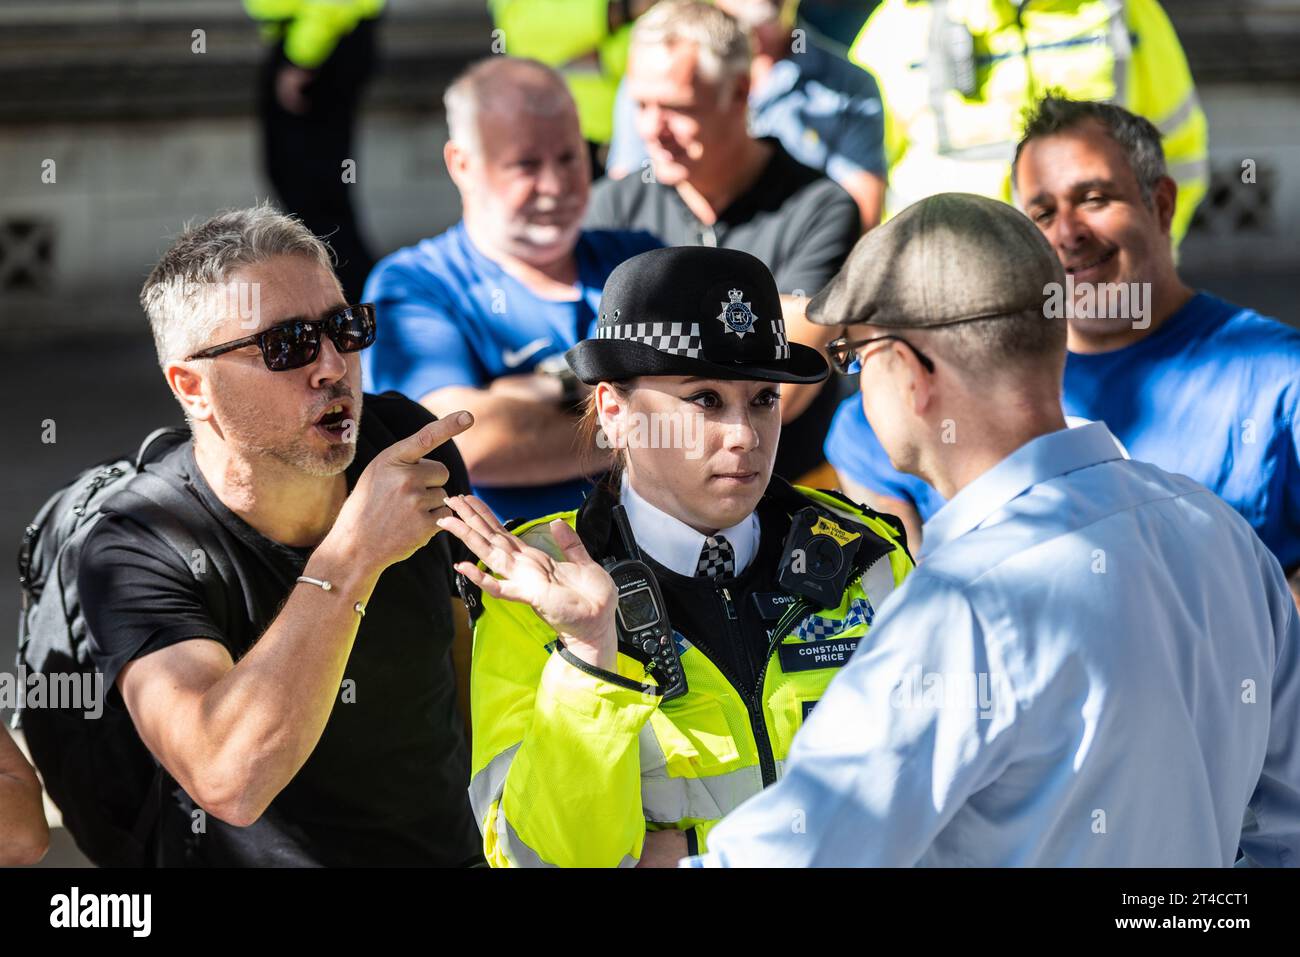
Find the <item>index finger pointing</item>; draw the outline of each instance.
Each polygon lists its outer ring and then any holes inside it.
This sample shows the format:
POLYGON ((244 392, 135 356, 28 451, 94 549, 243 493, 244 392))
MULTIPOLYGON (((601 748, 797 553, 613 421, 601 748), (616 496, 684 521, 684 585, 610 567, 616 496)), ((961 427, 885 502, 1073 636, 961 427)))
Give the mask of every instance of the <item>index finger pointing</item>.
POLYGON ((461 411, 426 425, 414 434, 393 444, 388 450, 393 461, 408 464, 415 464, 427 453, 467 430, 474 422, 472 415, 466 411, 461 411))

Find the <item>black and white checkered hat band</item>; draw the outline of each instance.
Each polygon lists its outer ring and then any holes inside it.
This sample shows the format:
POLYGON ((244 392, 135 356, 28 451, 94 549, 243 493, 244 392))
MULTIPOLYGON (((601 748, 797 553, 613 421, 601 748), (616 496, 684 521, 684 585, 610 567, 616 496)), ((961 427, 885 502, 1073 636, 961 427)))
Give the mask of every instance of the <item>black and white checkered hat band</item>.
POLYGON ((778 360, 786 360, 790 359, 791 354, 789 345, 785 330, 783 321, 772 320, 771 324, 775 340, 775 354, 774 358, 778 360))
POLYGON ((596 338, 639 342, 651 346, 660 351, 691 358, 700 358, 702 353, 702 342, 699 324, 654 322, 650 323, 627 323, 620 325, 603 325, 598 328, 596 338))

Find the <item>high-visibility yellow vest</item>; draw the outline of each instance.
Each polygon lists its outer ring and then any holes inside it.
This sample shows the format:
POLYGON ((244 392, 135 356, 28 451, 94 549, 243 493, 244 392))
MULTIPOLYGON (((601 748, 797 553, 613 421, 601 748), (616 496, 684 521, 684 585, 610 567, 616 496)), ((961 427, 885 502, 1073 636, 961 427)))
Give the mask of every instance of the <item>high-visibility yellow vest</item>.
POLYGON ((332 53, 341 38, 354 30, 358 22, 378 16, 387 0, 244 0, 245 9, 250 16, 261 22, 264 39, 271 43, 283 39, 285 55, 295 65, 307 69, 319 67, 332 53))
POLYGON ((1151 121, 1161 132, 1169 171, 1180 187, 1172 231, 1176 241, 1181 239, 1207 187, 1207 126, 1181 45, 1157 0, 1026 0, 1018 5, 1008 0, 885 0, 869 19, 850 49, 850 60, 874 73, 881 90, 886 121, 885 143, 889 172, 886 216, 943 190, 971 192, 1011 201, 1010 162, 1022 130, 1022 110, 1054 87, 1072 98, 1113 102, 1151 121))
POLYGON ((491 0, 491 11, 508 55, 535 59, 557 68, 566 80, 577 107, 583 138, 593 142, 607 145, 612 135, 614 101, 619 83, 626 70, 631 24, 625 24, 612 34, 608 30, 608 0, 491 0))
MULTIPOLYGON (((617 675, 599 671, 557 647, 556 633, 527 605, 478 596, 471 672, 472 750, 470 800, 483 833, 485 856, 492 866, 628 866, 638 862, 647 830, 676 829, 688 832, 688 848, 706 850, 708 831, 724 816, 780 775, 793 737, 850 652, 843 643, 867 634, 875 610, 914 567, 893 526, 829 494, 796 486, 795 491, 821 507, 866 526, 891 546, 849 581, 837 608, 812 610, 804 600, 793 603, 774 626, 757 702, 732 684, 716 664, 683 635, 678 650, 689 691, 667 703, 643 689, 650 680, 640 663, 620 653, 617 675), (821 649, 835 665, 818 663, 821 649)), ((547 526, 557 517, 574 526, 576 511, 531 521, 513 531, 528 543, 561 557, 547 526)))

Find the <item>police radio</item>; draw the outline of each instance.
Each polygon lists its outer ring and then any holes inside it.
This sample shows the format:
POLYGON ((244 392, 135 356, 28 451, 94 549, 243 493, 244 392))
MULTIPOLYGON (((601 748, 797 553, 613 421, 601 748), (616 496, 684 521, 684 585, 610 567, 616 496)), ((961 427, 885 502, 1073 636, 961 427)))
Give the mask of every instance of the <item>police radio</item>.
POLYGON ((652 570, 641 558, 622 505, 615 505, 613 511, 614 520, 626 558, 606 560, 604 566, 616 586, 618 597, 616 628, 619 650, 642 662, 663 691, 662 702, 684 695, 688 690, 662 593, 652 570))

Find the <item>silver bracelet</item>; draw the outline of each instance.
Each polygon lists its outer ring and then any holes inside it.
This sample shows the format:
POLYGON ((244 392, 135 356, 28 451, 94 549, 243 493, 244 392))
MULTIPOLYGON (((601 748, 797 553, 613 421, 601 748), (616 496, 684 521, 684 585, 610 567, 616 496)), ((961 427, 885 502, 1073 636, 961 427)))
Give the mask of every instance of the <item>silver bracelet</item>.
MULTIPOLYGON (((328 580, 322 580, 303 575, 297 577, 296 581, 310 584, 318 587, 327 592, 332 591, 334 587, 332 583, 328 580)), ((353 606, 353 610, 361 617, 365 616, 365 607, 361 601, 356 601, 353 606)))

